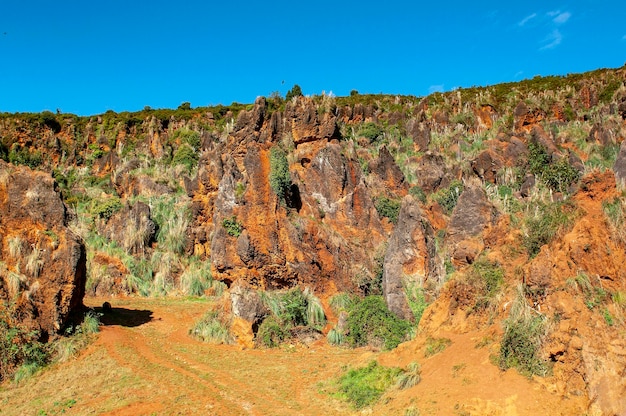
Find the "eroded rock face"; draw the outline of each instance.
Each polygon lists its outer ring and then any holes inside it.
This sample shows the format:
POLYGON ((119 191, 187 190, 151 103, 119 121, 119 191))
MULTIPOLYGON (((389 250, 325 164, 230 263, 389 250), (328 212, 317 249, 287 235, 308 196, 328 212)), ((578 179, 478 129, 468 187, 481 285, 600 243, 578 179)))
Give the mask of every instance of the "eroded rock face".
POLYGON ((493 206, 489 201, 485 192, 482 187, 474 186, 469 186, 461 194, 457 204, 453 211, 450 221, 449 230, 448 230, 453 262, 460 265, 467 264, 471 264, 484 247, 482 236, 487 227, 495 223, 497 212, 493 206))
MULTIPOLYGON (((267 117, 258 131, 243 128, 227 138, 221 151, 221 163, 216 163, 214 158, 203 159, 200 169, 198 190, 192 199, 200 215, 192 228, 196 254, 210 253, 214 277, 230 284, 241 279, 253 287, 266 289, 290 287, 298 284, 322 291, 335 287, 355 288, 355 276, 374 276, 376 267, 375 254, 387 237, 374 206, 369 188, 362 176, 359 162, 345 155, 343 147, 332 139, 336 133, 336 123, 331 113, 319 115, 309 101, 303 98, 289 102, 284 115, 267 117), (294 147, 289 160, 289 178, 292 184, 284 197, 277 195, 270 185, 271 164, 270 157, 272 147, 282 144, 269 139, 277 135, 278 130, 283 143, 286 137, 292 137, 294 147), (209 249, 199 238, 206 229, 212 229, 209 249), (213 213, 210 221, 203 213, 213 213), (220 175, 219 183, 214 175, 220 175)), ((402 182, 401 173, 391 158, 381 167, 389 182, 402 182)))
POLYGON ((40 330, 43 339, 62 329, 70 313, 81 307, 85 292, 86 272, 86 258, 84 245, 80 239, 66 227, 66 210, 52 178, 47 174, 5 163, 0 160, 0 240, 0 299, 8 304, 15 302, 15 319, 29 329, 40 330))
POLYGON ((407 195, 402 202, 397 224, 390 239, 384 260, 382 288, 384 297, 390 311, 404 319, 412 319, 413 317, 406 298, 405 288, 423 287, 432 280, 437 278, 438 271, 436 265, 436 254, 433 230, 426 218, 422 216, 418 203, 411 195, 407 195))

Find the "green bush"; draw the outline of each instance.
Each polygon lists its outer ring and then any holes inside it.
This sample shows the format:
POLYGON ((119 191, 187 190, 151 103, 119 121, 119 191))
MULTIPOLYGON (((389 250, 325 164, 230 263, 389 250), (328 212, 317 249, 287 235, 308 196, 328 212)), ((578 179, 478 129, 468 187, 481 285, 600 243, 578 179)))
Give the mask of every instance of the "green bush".
POLYGON ((41 343, 38 339, 40 334, 35 331, 27 331, 22 327, 14 323, 12 316, 6 304, 0 304, 0 381, 8 380, 16 374, 23 367, 30 374, 45 365, 49 360, 49 352, 45 344, 41 343))
POLYGON ((288 332, 285 328, 284 322, 279 318, 273 315, 266 318, 260 325, 256 336, 258 341, 264 346, 270 348, 278 347, 288 336, 288 332))
POLYGON ((446 188, 441 189, 432 195, 433 200, 435 200, 442 208, 447 215, 451 214, 458 201, 458 199, 463 190, 463 183, 459 180, 455 180, 446 188))
POLYGON ((478 298, 475 305, 475 308, 480 308, 489 306, 489 305, 499 292, 504 282, 504 271, 498 263, 490 261, 483 257, 473 263, 469 272, 468 279, 470 282, 478 286, 479 292, 478 298))
POLYGON ((419 363, 415 362, 411 362, 405 370, 398 376, 398 380, 397 384, 398 388, 402 390, 413 387, 418 384, 421 380, 421 367, 419 363))
POLYGON ((243 231, 243 225, 237 221, 237 217, 233 215, 233 216, 223 219, 222 225, 226 230, 227 234, 234 237, 239 237, 243 231))
POLYGON ((175 143, 176 141, 180 141, 180 144, 186 144, 190 146, 194 151, 198 151, 200 149, 201 141, 199 133, 195 131, 187 129, 177 129, 169 140, 170 143, 175 143))
POLYGON ((284 201, 288 193, 291 186, 291 178, 289 170, 289 166, 286 154, 280 147, 275 146, 270 149, 270 168, 269 179, 270 187, 277 196, 284 201))
POLYGON ((91 211, 93 215, 106 220, 110 219, 114 214, 122 208, 122 204, 119 198, 115 197, 111 197, 101 201, 95 201, 92 203, 92 207, 91 211))
POLYGON ((346 324, 348 329, 346 340, 350 346, 355 347, 369 345, 380 346, 387 350, 393 349, 402 342, 408 339, 411 328, 410 323, 399 318, 388 310, 382 296, 368 296, 356 304, 350 309, 346 324))
POLYGON ((528 160, 530 172, 538 176, 552 190, 558 192, 565 192, 570 185, 579 179, 580 173, 571 166, 567 160, 563 158, 553 163, 551 158, 545 148, 535 141, 529 142, 529 158, 528 160))
POLYGON ((565 192, 571 184, 575 182, 579 179, 580 173, 571 166, 567 160, 562 159, 557 162, 545 167, 541 176, 542 179, 551 190, 558 192, 565 192))
POLYGON ((371 141, 375 142, 379 140, 383 135, 383 131, 382 127, 377 124, 373 122, 367 122, 362 124, 358 131, 357 135, 360 137, 364 137, 371 141))
POLYGON ((500 368, 505 369, 513 367, 517 369, 521 374, 529 376, 534 374, 545 375, 547 371, 546 363, 540 358, 540 351, 545 324, 543 318, 539 316, 536 316, 524 319, 509 319, 505 321, 505 331, 500 350, 500 368))
POLYGON ((8 161, 13 164, 18 165, 24 165, 34 169, 41 165, 42 161, 42 154, 38 151, 31 152, 27 149, 20 146, 16 143, 11 148, 8 155, 8 161))
POLYGON ((403 371, 398 368, 380 366, 376 361, 372 361, 365 367, 350 370, 338 379, 338 397, 351 402, 356 409, 360 409, 375 403, 385 392, 388 389, 396 383, 398 377, 403 371))
POLYGON ((382 196, 374 199, 374 204, 379 216, 388 218, 391 223, 397 223, 399 213, 401 205, 400 201, 390 199, 386 197, 382 196))
POLYGON ((417 186, 414 186, 409 189, 409 194, 410 194, 421 202, 426 203, 427 198, 425 193, 421 187, 417 186))
POLYGON ((180 145, 173 155, 172 162, 173 166, 181 165, 185 166, 190 173, 197 165, 199 158, 197 151, 190 145, 186 143, 180 145))
POLYGON ((318 330, 322 328, 326 322, 326 317, 321 302, 308 288, 303 291, 298 288, 294 288, 284 292, 262 292, 261 297, 264 303, 271 312, 271 315, 263 321, 257 334, 257 342, 267 347, 274 347, 280 344, 290 336, 289 332, 293 327, 304 326, 318 330))

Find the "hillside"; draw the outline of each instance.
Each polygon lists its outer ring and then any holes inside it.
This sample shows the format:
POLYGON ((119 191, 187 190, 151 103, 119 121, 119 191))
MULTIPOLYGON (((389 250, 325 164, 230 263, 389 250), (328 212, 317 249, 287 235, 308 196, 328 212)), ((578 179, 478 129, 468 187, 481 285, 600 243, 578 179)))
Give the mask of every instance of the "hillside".
MULTIPOLYGON (((624 312, 626 305, 625 247, 626 111, 626 68, 618 68, 433 94, 424 98, 382 95, 259 97, 254 104, 196 108, 183 104, 176 110, 156 110, 82 117, 65 114, 0 114, 0 172, 0 198, 7 213, 0 221, 0 298, 13 325, 28 327, 54 339, 80 310, 77 298, 109 300, 114 306, 138 297, 203 297, 214 333, 204 337, 227 344, 223 352, 243 348, 242 357, 254 356, 258 348, 283 361, 288 355, 264 348, 289 343, 320 346, 314 361, 332 356, 335 363, 366 365, 359 350, 342 350, 347 345, 371 348, 369 355, 383 365, 405 368, 414 361, 422 365, 422 382, 413 387, 388 393, 387 400, 371 404, 379 414, 404 414, 419 409, 424 414, 621 414, 626 412, 626 352, 624 312), (358 338, 354 324, 360 304, 382 298, 399 333, 358 338), (65 258, 66 242, 74 244, 73 263, 65 271, 55 262, 65 258), (33 182, 48 184, 35 194, 33 182), (38 217, 44 206, 58 208, 38 217)), ((120 329, 106 327, 91 354, 113 353, 106 339, 120 329)), ((190 320, 182 320, 177 341, 199 343, 183 337, 191 328, 190 320)), ((130 360, 111 357, 120 368, 130 368, 130 360)), ((270 410, 253 407, 247 414, 273 414, 270 410)), ((1 393, 10 402, 13 386, 1 393)), ((301 413, 321 414, 321 408, 301 413)), ((168 308, 156 305, 165 317, 168 308)))

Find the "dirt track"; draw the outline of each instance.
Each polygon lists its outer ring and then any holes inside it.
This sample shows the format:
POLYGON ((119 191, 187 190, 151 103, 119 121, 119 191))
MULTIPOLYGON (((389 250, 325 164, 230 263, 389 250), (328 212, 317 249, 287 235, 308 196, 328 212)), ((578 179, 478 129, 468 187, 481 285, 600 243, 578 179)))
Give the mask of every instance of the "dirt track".
MULTIPOLYGON (((346 415, 363 414, 328 394, 330 380, 342 374, 345 368, 364 365, 377 358, 383 365, 405 367, 409 362, 418 361, 422 367, 422 382, 412 389, 401 391, 393 389, 371 410, 365 410, 366 414, 402 416, 410 409, 419 409, 421 415, 491 415, 580 414, 580 397, 564 401, 552 393, 548 383, 528 380, 512 370, 503 373, 489 361, 490 347, 477 348, 476 344, 486 333, 442 334, 451 338, 451 345, 442 353, 425 358, 423 340, 417 339, 383 355, 365 349, 353 350, 329 347, 323 343, 309 347, 290 346, 269 350, 242 350, 237 346, 211 345, 197 341, 188 336, 187 331, 209 306, 207 301, 142 299, 112 300, 114 312, 103 317, 104 326, 94 342, 76 358, 62 364, 56 364, 18 386, 7 384, 0 388, 0 415, 197 415, 346 415)), ((102 304, 103 299, 86 299, 86 304, 95 307, 102 304)))
MULTIPOLYGON (((96 341, 76 359, 64 364, 57 364, 23 385, 0 392, 0 414, 78 414, 142 415, 159 414, 259 415, 339 415, 354 414, 350 407, 321 392, 319 383, 337 376, 344 366, 372 353, 339 349, 321 345, 308 348, 290 346, 273 350, 243 350, 234 346, 218 346, 196 341, 187 335, 187 331, 209 306, 206 302, 174 300, 126 299, 113 302, 113 314, 103 317, 104 325, 96 341), (88 377, 89 380, 77 381, 74 377, 88 377)), ((86 299, 85 304, 94 307, 103 304, 101 299, 86 299)))

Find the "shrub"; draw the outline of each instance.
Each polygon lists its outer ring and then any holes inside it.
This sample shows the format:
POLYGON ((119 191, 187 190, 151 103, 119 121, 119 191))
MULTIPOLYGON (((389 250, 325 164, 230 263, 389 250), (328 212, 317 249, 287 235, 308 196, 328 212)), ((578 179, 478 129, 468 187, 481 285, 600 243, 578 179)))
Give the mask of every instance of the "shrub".
POLYGON ((415 322, 415 326, 419 325, 419 323, 424 312, 428 305, 423 288, 416 286, 410 286, 405 288, 405 291, 407 298, 408 303, 413 315, 415 322))
POLYGON ((231 342, 230 334, 227 327, 220 319, 218 311, 208 311, 189 331, 190 335, 203 341, 218 344, 227 344, 231 342))
POLYGON ((289 330, 297 326, 305 326, 319 330, 326 324, 326 317, 320 300, 314 296, 313 292, 307 288, 303 291, 298 288, 294 288, 284 292, 261 292, 261 298, 272 314, 267 318, 262 323, 257 334, 257 339, 260 344, 269 347, 275 347, 284 341, 289 335, 289 330))
POLYGON ((24 165, 29 167, 33 169, 37 168, 42 162, 42 154, 38 151, 31 152, 27 149, 18 145, 16 142, 11 148, 8 155, 8 161, 13 164, 18 165, 24 165))
POLYGON ((342 311, 347 311, 351 309, 359 300, 355 296, 345 292, 341 292, 333 296, 329 300, 329 304, 334 313, 338 314, 342 311))
POLYGON ((575 182, 579 179, 580 173, 571 166, 567 160, 562 159, 557 162, 546 166, 542 173, 541 177, 548 187, 554 191, 559 192, 565 192, 571 184, 575 182))
POLYGON ((38 341, 39 333, 35 331, 28 331, 14 322, 12 316, 9 306, 4 303, 0 305, 0 381, 8 380, 18 372, 20 368, 23 368, 20 374, 23 376, 25 371, 29 374, 31 374, 38 369, 47 363, 49 359, 49 352, 45 344, 38 341))
POLYGON ((284 201, 288 193, 291 186, 291 178, 289 170, 289 164, 285 152, 279 147, 275 146, 270 149, 270 168, 269 179, 270 187, 277 196, 284 201))
POLYGON ((209 262, 205 262, 193 261, 181 275, 180 278, 180 287, 183 293, 189 296, 203 296, 206 290, 211 286, 212 278, 209 262))
POLYGON ((529 158, 528 160, 530 172, 540 177, 543 182, 552 190, 558 192, 565 192, 570 185, 579 179, 580 173, 571 166, 567 160, 563 158, 553 163, 550 156, 545 148, 535 141, 529 142, 529 158))
POLYGON ((199 133, 195 131, 187 129, 178 129, 173 134, 169 141, 172 142, 180 141, 180 144, 186 144, 190 146, 194 151, 200 150, 201 141, 199 133))
POLYGON ((372 361, 365 367, 349 370, 347 373, 340 377, 337 383, 339 392, 337 396, 351 402, 357 410, 370 405, 379 400, 386 390, 394 384, 398 376, 402 371, 398 368, 393 368, 380 366, 376 361, 372 361))
POLYGON ((197 166, 199 158, 197 151, 188 144, 185 143, 180 145, 174 154, 172 159, 172 163, 174 166, 181 165, 185 166, 188 172, 190 172, 197 166))
POLYGON ((332 345, 341 345, 345 342, 345 338, 344 334, 343 334, 335 328, 333 328, 328 332, 327 337, 328 343, 332 345))
POLYGON ((346 338, 347 343, 354 347, 369 345, 380 346, 387 350, 393 349, 400 343, 407 340, 411 326, 408 322, 401 319, 389 311, 382 297, 380 296, 368 296, 350 309, 347 321, 348 334, 346 338))
POLYGON ((224 219, 223 218, 222 225, 226 230, 227 234, 234 237, 239 237, 243 231, 243 225, 237 221, 236 216, 232 216, 224 219))
POLYGON ((122 208, 122 204, 119 198, 115 197, 111 197, 101 201, 94 201, 92 204, 92 208, 91 210, 92 214, 96 216, 105 220, 109 220, 114 214, 122 208))
POLYGON ((375 207, 379 215, 379 216, 388 218, 391 223, 397 223, 400 208, 401 204, 400 201, 390 199, 386 197, 382 196, 374 199, 375 207))
POLYGON ((281 344, 286 338, 288 334, 284 324, 281 319, 275 316, 269 316, 260 325, 256 336, 258 341, 265 347, 272 348, 281 344))
POLYGON ((364 137, 371 141, 376 142, 383 135, 383 131, 382 127, 377 124, 373 122, 368 122, 362 124, 357 134, 360 137, 364 137))
POLYGON ((409 189, 409 194, 410 194, 421 202, 425 204, 427 199, 425 193, 421 187, 417 186, 414 186, 409 189))
POLYGON ((455 180, 446 188, 441 189, 432 195, 433 200, 435 200, 442 208, 447 215, 451 214, 458 201, 458 199, 463 190, 463 186, 462 182, 458 180, 455 180))
POLYGON ((521 284, 517 290, 516 298, 512 305, 510 315, 504 322, 504 335, 500 345, 499 364, 501 369, 515 368, 522 374, 527 376, 538 375, 545 376, 548 371, 547 363, 540 357, 540 352, 546 333, 546 318, 532 309, 528 304, 524 295, 524 289, 521 284))

